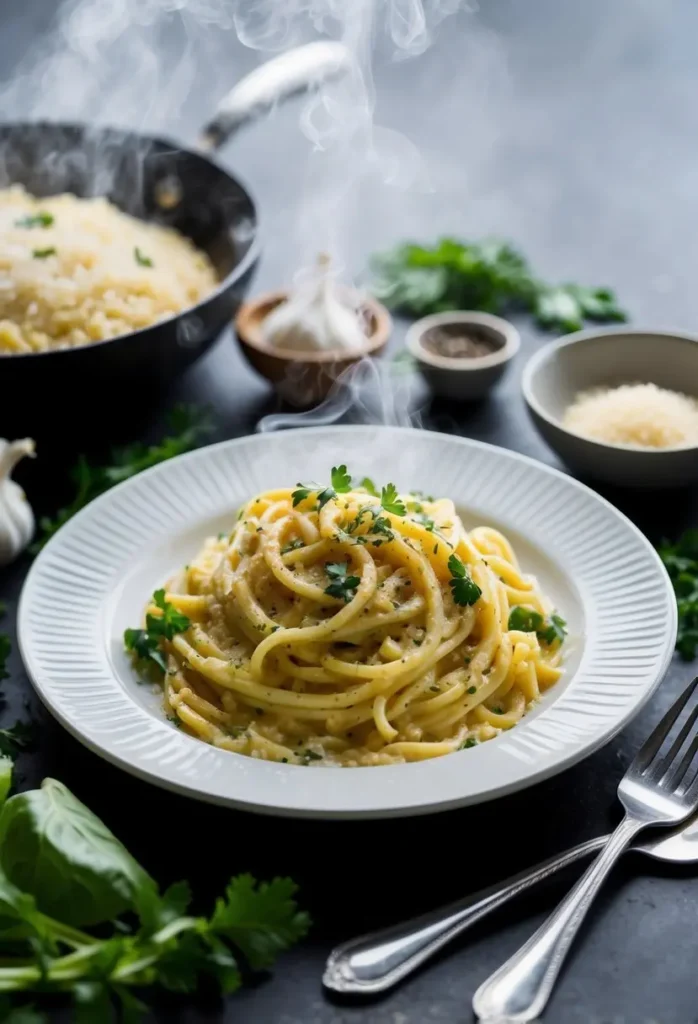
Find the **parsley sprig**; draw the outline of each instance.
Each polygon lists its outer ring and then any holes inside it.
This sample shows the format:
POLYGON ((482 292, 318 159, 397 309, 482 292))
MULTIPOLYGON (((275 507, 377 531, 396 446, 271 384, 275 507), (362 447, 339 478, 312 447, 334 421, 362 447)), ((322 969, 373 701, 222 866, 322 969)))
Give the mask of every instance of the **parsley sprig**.
POLYGON ((692 528, 685 531, 673 545, 667 540, 660 545, 659 553, 671 579, 676 596, 678 612, 678 629, 676 649, 684 660, 689 661, 695 658, 698 653, 698 529, 692 528))
POLYGON ((383 508, 387 511, 395 515, 402 517, 406 515, 406 507, 403 501, 399 498, 397 489, 393 483, 389 483, 382 488, 380 501, 383 508))
POLYGON ((325 568, 326 574, 331 581, 324 591, 327 595, 343 600, 348 603, 355 595, 356 590, 361 582, 360 577, 347 575, 349 567, 347 562, 343 563, 326 563, 325 568))
POLYGON ((451 575, 449 582, 454 603, 461 606, 467 606, 474 605, 482 594, 480 587, 473 581, 465 565, 456 555, 452 554, 448 561, 448 568, 451 575))
POLYGON ((524 256, 509 243, 496 240, 469 242, 443 237, 432 246, 409 243, 399 245, 390 252, 377 255, 373 262, 377 277, 373 293, 391 307, 419 317, 432 313, 455 309, 471 309, 503 314, 519 309, 529 311, 543 328, 575 332, 582 328, 584 321, 625 321, 627 315, 618 305, 614 293, 608 289, 566 284, 551 286, 538 279, 524 256))
POLYGON ((172 640, 176 634, 186 631, 191 625, 189 618, 178 611, 165 597, 165 589, 159 589, 153 593, 153 602, 163 612, 160 616, 150 613, 146 615, 145 629, 126 629, 124 633, 124 643, 126 650, 132 653, 139 659, 145 662, 153 662, 162 672, 166 671, 165 655, 161 647, 161 639, 172 640))
POLYGON ((331 471, 331 483, 336 493, 348 493, 352 488, 352 477, 348 474, 346 464, 338 467, 333 467, 331 471))
POLYGON ((117 1018, 126 1024, 136 1024, 148 1010, 142 999, 157 988, 181 994, 195 993, 206 979, 224 993, 232 993, 242 985, 243 972, 267 970, 282 952, 306 935, 309 918, 296 907, 294 882, 284 877, 260 884, 248 873, 231 879, 208 916, 191 915, 189 883, 178 882, 163 892, 107 827, 61 783, 47 778, 40 788, 7 799, 0 814, 0 941, 4 950, 0 974, 0 1019, 26 1024, 45 1024, 47 1018, 34 1007, 45 998, 53 1008, 56 997, 71 1001, 80 1024, 104 1024, 117 1018))
POLYGON ((147 446, 139 443, 118 448, 113 451, 111 463, 103 466, 92 466, 84 456, 80 457, 71 472, 71 479, 76 487, 72 502, 60 509, 54 517, 42 517, 39 523, 39 537, 30 550, 36 554, 61 527, 88 503, 113 486, 143 471, 195 447, 212 429, 211 421, 206 411, 193 406, 179 405, 172 410, 168 420, 168 434, 157 444, 147 446))
POLYGON ((549 645, 562 644, 567 636, 566 621, 556 614, 552 614, 548 619, 534 609, 523 606, 514 606, 510 611, 508 626, 509 630, 518 630, 524 632, 535 632, 540 641, 549 645))

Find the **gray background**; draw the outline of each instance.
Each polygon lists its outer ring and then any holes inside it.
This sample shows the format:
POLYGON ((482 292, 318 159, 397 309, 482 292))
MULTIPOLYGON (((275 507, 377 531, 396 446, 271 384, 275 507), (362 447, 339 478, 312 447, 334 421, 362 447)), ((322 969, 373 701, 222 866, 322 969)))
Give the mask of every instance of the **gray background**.
MULTIPOLYGON (((395 62, 382 45, 376 70, 376 121, 411 138, 424 158, 422 177, 434 191, 391 189, 369 175, 357 189, 359 200, 343 209, 342 255, 348 275, 361 280, 369 253, 407 236, 505 234, 521 246, 544 276, 613 286, 637 324, 694 330, 698 309, 695 285, 698 158, 695 142, 698 8, 688 0, 587 0, 496 0, 444 22, 431 49, 412 61, 395 62)), ((281 962, 272 979, 220 1006, 165 1002, 161 1020, 253 1021, 257 1024, 412 1024, 470 1021, 470 997, 478 983, 521 943, 564 889, 553 886, 499 916, 385 1000, 368 1004, 333 1003, 322 997, 321 968, 332 943, 485 885, 610 826, 616 817, 615 785, 633 751, 692 670, 677 661, 650 707, 609 747, 554 781, 487 807, 408 822, 335 825, 274 822, 201 806, 139 784, 83 750, 40 712, 40 750, 22 759, 23 785, 54 773, 95 809, 162 881, 187 875, 204 897, 219 891, 229 873, 249 869, 262 876, 288 872, 298 880, 317 924, 310 939, 281 962)), ((114 29, 122 64, 75 77, 75 60, 47 71, 41 54, 55 44, 60 11, 52 2, 3 0, 0 10, 0 116, 87 116, 159 130, 189 142, 222 93, 261 59, 226 30, 191 29, 188 39, 175 19, 145 30, 114 29), (151 76, 132 83, 128 61, 147 63, 143 37, 156 55, 151 76)), ((688 1024, 698 1021, 695 980, 697 883, 689 871, 675 872, 629 859, 608 886, 545 1017, 555 1024, 688 1024)), ((311 146, 298 128, 298 106, 289 106, 239 136, 222 157, 250 185, 262 209, 266 242, 256 289, 287 283, 309 245, 308 226, 326 196, 315 191, 311 146)), ((522 362, 545 340, 523 322, 524 348, 517 367, 491 401, 468 409, 434 403, 424 411, 425 425, 499 443, 557 464, 526 420, 517 384, 522 362)), ((265 385, 244 366, 228 336, 179 385, 178 395, 214 405, 221 437, 247 432, 274 404, 265 385)), ((605 491, 655 540, 697 520, 695 493, 641 497, 605 491)), ((9 706, 2 724, 10 723, 31 690, 15 654, 9 706)), ((0 595, 14 608, 27 562, 0 572, 0 595)), ((38 463, 24 479, 35 503, 55 507, 56 497, 42 490, 38 463)), ((102 6, 131 21, 138 3, 102 6)), ((114 439, 95 430, 88 444, 97 448, 114 439)))

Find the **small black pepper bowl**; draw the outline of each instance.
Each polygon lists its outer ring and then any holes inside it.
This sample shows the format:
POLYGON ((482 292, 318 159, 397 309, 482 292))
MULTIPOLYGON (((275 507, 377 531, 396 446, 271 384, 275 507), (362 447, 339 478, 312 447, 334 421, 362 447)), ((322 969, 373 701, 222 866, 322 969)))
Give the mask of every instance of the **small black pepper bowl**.
POLYGON ((483 398, 500 380, 520 346, 520 335, 511 323, 494 315, 473 311, 449 311, 428 316, 415 322, 409 329, 406 338, 407 348, 416 361, 419 369, 431 389, 436 395, 453 400, 471 401, 483 398))

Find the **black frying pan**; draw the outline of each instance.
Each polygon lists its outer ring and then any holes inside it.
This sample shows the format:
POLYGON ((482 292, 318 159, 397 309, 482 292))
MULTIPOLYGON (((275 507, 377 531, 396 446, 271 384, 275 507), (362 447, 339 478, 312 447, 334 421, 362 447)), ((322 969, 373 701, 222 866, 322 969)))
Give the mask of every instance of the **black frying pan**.
POLYGON ((39 197, 68 191, 82 197, 104 195, 131 215, 177 228, 210 256, 221 282, 215 291, 201 302, 178 315, 138 331, 79 348, 24 355, 0 355, 0 436, 3 428, 3 406, 45 402, 58 395, 63 403, 90 394, 168 382, 203 354, 231 320, 251 280, 259 254, 257 210, 248 189, 209 156, 243 124, 268 107, 344 69, 348 54, 336 43, 315 43, 290 51, 260 67, 236 85, 202 133, 196 150, 124 130, 63 123, 0 123, 0 188, 17 182, 39 197))

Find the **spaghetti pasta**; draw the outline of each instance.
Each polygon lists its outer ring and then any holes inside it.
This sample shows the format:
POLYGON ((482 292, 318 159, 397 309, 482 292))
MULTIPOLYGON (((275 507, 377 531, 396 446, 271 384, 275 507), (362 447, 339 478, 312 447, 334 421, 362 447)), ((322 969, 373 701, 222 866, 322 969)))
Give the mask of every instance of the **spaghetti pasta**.
POLYGON ((343 486, 271 490, 253 498, 241 511, 231 534, 209 539, 193 561, 169 581, 164 597, 148 609, 149 622, 172 613, 182 624, 178 631, 162 630, 157 642, 164 658, 164 700, 169 715, 189 733, 220 748, 273 761, 302 764, 352 766, 392 764, 435 757, 484 741, 516 725, 542 692, 559 679, 564 625, 532 577, 522 573, 507 537, 487 526, 466 532, 451 500, 397 494, 391 484, 379 497, 351 483, 344 466, 332 474, 343 486))

